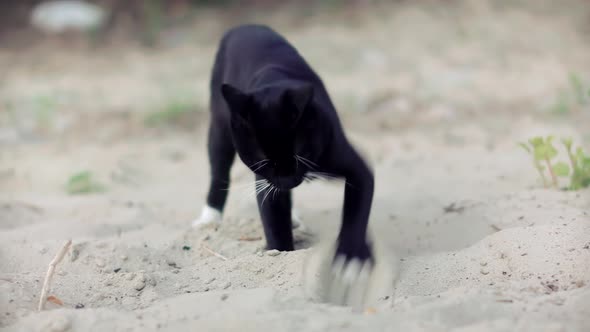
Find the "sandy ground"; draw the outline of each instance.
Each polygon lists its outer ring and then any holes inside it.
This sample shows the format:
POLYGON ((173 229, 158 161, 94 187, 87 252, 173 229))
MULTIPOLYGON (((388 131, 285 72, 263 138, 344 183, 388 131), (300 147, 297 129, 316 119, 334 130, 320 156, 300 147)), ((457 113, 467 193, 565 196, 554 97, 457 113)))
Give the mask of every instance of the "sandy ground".
MULTIPOLYGON (((552 106, 569 89, 568 74, 577 73, 588 81, 590 50, 588 39, 590 8, 580 0, 555 9, 540 1, 537 7, 496 5, 472 1, 454 7, 400 5, 327 23, 313 16, 302 29, 279 15, 265 20, 283 27, 324 77, 343 115, 349 134, 374 166, 377 184, 370 225, 375 238, 395 253, 398 267, 394 293, 365 312, 309 301, 302 290, 302 267, 316 244, 338 228, 343 191, 342 183, 313 182, 295 190, 295 203, 308 229, 294 232, 299 250, 272 255, 263 250, 262 230, 249 184, 253 178, 240 163, 233 170, 234 185, 223 224, 216 229, 192 230, 189 226, 202 206, 208 180, 205 147, 206 112, 190 113, 185 126, 165 123, 146 128, 143 118, 171 99, 184 98, 197 109, 206 109, 208 72, 217 36, 197 34, 197 45, 171 45, 149 52, 136 47, 106 49, 99 52, 82 47, 67 51, 56 49, 63 41, 41 43, 29 54, 10 49, 0 52, 0 64, 6 69, 0 93, 6 108, 0 118, 0 331, 149 331, 153 330, 246 331, 590 331, 590 192, 543 189, 528 157, 515 143, 536 135, 570 136, 589 150, 590 107, 570 103, 566 113, 553 114, 552 106), (62 306, 50 303, 44 312, 35 312, 46 267, 67 238, 73 240, 73 249, 58 267, 50 293, 64 302, 62 306), (104 186, 103 192, 70 196, 64 188, 69 176, 89 169, 104 186), (228 260, 212 255, 206 248, 212 249, 228 260)), ((205 16, 196 25, 220 29, 224 23, 205 16)))

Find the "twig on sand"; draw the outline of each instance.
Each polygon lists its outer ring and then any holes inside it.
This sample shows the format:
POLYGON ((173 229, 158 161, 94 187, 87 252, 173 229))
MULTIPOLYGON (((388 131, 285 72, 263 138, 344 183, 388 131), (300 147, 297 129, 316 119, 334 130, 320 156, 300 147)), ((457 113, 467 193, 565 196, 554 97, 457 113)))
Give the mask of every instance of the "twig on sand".
POLYGON ((224 256, 216 252, 207 246, 208 245, 202 244, 202 248, 209 253, 225 261, 227 260, 227 257, 224 256))
POLYGON ((242 236, 237 240, 242 241, 258 241, 262 239, 262 237, 260 236, 242 236))
POLYGON ((68 240, 62 247, 50 263, 46 274, 41 292, 38 308, 38 312, 44 309, 45 304, 47 300, 47 294, 49 290, 52 277, 55 271, 56 266, 60 263, 63 258, 70 247, 71 247, 72 241, 68 240))

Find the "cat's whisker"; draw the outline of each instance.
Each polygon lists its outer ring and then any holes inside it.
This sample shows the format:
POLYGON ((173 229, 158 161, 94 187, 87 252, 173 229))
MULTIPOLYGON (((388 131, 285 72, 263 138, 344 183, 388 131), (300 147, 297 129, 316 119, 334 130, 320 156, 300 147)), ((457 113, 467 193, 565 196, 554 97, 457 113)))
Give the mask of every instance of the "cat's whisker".
POLYGON ((296 154, 296 159, 306 166, 308 168, 313 171, 315 171, 315 167, 307 161, 303 159, 300 158, 303 158, 297 155, 296 154))
POLYGON ((266 193, 263 198, 261 205, 262 207, 264 203, 269 194, 272 190, 275 187, 271 185, 269 190, 268 188, 266 192, 266 193))
POLYGON ((268 159, 263 159, 261 160, 260 160, 256 162, 249 166, 247 167, 250 168, 251 168, 261 163, 267 162, 270 160, 268 159))
POLYGON ((231 189, 234 189, 241 190, 241 189, 250 187, 254 184, 255 185, 260 181, 265 181, 265 179, 261 180, 257 180, 253 182, 249 182, 241 184, 230 184, 230 187, 224 188, 221 190, 228 191, 231 189))
POLYGON ((268 163, 268 161, 266 160, 257 167, 255 167, 257 168, 251 171, 255 172, 266 166, 268 163))

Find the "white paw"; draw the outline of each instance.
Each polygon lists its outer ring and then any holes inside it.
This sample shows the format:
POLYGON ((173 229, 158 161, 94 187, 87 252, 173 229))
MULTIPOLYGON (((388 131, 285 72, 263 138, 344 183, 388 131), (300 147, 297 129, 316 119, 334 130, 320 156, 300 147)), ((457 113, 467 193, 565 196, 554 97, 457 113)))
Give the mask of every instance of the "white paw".
POLYGON ((213 224, 219 224, 222 219, 222 215, 220 211, 216 209, 209 206, 205 205, 202 210, 200 217, 192 222, 192 227, 200 227, 213 224))
POLYGON ((304 224, 303 223, 302 219, 295 209, 292 209, 291 213, 292 225, 292 229, 298 229, 302 231, 305 231, 306 229, 304 224))
POLYGON ((392 297, 396 277, 397 265, 393 255, 388 255, 381 249, 373 248, 375 259, 375 265, 355 259, 346 262, 344 257, 340 256, 334 259, 335 245, 323 245, 315 248, 308 257, 305 263, 303 274, 303 285, 306 296, 316 301, 352 307, 356 310, 360 310, 383 303, 382 299, 388 296, 392 297))

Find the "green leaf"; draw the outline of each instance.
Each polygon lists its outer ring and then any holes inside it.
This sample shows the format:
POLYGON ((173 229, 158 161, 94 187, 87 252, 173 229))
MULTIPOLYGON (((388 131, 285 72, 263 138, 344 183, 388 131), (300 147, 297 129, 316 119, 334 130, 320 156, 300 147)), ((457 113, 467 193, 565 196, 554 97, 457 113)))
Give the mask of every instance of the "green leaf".
POLYGON ((546 158, 552 159, 556 157, 558 154, 558 152, 556 148, 551 145, 547 145, 546 148, 546 158))
POLYGON ((570 172, 570 168, 569 165, 563 162, 559 162, 553 165, 553 169, 556 175, 562 177, 566 177, 568 176, 570 172))
POLYGON ((529 143, 534 147, 536 147, 544 144, 544 141, 542 137, 534 137, 530 139, 529 138, 529 143))
POLYGON ((518 145, 523 148, 526 152, 530 153, 532 152, 530 148, 525 144, 527 143, 519 142, 518 145))

